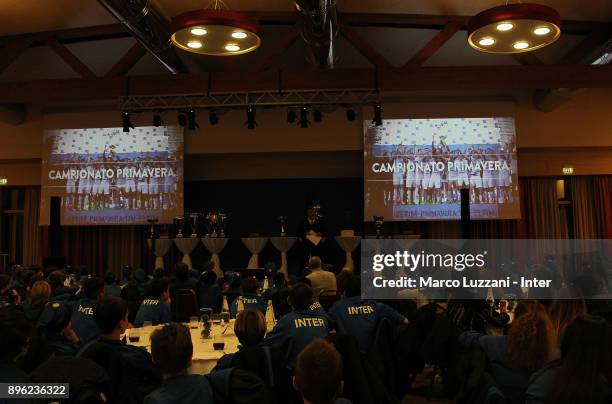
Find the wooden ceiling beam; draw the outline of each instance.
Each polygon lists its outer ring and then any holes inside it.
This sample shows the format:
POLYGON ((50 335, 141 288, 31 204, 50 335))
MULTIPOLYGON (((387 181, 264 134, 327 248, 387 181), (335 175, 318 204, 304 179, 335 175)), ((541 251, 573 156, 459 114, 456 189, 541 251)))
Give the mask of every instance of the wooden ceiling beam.
POLYGON ((386 58, 379 53, 368 41, 346 23, 341 21, 339 25, 340 34, 363 56, 373 65, 381 68, 392 69, 393 67, 386 58))
POLYGON ((612 24, 608 24, 593 31, 580 42, 564 56, 561 59, 557 64, 576 64, 580 63, 588 56, 606 43, 612 36, 612 24))
POLYGON ((543 88, 612 88, 612 65, 599 66, 583 65, 539 65, 521 66, 506 66, 427 67, 408 70, 399 68, 389 69, 335 69, 328 70, 312 69, 282 71, 280 75, 275 71, 224 72, 204 74, 195 74, 48 80, 9 82, 0 82, 0 103, 35 103, 80 102, 99 100, 110 100, 126 95, 126 89, 133 95, 163 95, 204 93, 209 92, 259 91, 358 88, 372 88, 378 85, 382 91, 440 91, 521 90, 543 88))
POLYGON ((524 53, 520 53, 512 54, 512 57, 522 65, 540 65, 544 64, 541 59, 540 59, 532 52, 522 52, 524 53))
POLYGON ((72 69, 83 78, 93 78, 97 76, 77 57, 65 46, 53 37, 46 38, 46 42, 51 49, 72 69))
POLYGON ((136 42, 117 62, 105 75, 105 77, 109 77, 122 76, 126 74, 148 51, 142 46, 140 42, 136 42))
POLYGON ((17 39, 10 41, 5 42, 4 48, 0 48, 0 73, 6 69, 19 55, 29 47, 31 43, 29 39, 25 38, 17 39))
POLYGON ((404 65, 404 68, 410 69, 422 66, 427 60, 431 57, 451 38, 464 26, 464 21, 458 20, 450 20, 445 24, 444 28, 440 31, 422 48, 404 65))

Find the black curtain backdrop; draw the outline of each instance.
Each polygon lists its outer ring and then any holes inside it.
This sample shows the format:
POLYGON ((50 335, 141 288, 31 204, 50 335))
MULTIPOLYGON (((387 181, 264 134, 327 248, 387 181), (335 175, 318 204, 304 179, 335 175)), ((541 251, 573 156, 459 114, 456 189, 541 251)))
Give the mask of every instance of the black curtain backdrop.
MULTIPOLYGON (((343 229, 352 229, 357 234, 362 234, 363 212, 363 178, 344 178, 342 179, 293 179, 259 180, 211 181, 189 182, 185 184, 185 213, 192 212, 205 213, 211 211, 227 213, 228 217, 226 233, 232 239, 220 255, 223 269, 235 269, 244 268, 248 262, 250 254, 239 239, 250 235, 273 236, 280 236, 280 225, 277 218, 281 215, 288 216, 287 235, 295 236, 300 223, 306 216, 306 210, 315 201, 320 202, 328 234, 327 247, 325 251, 324 261, 333 265, 339 271, 344 263, 345 255, 333 239, 343 229)), ((260 255, 260 266, 272 261, 280 267, 280 254, 269 242, 260 255)), ((298 244, 288 254, 289 268, 294 273, 299 271, 302 254, 298 244)), ((200 266, 211 257, 201 244, 191 255, 194 267, 200 266)), ((359 250, 354 253, 355 263, 359 264, 359 250)))

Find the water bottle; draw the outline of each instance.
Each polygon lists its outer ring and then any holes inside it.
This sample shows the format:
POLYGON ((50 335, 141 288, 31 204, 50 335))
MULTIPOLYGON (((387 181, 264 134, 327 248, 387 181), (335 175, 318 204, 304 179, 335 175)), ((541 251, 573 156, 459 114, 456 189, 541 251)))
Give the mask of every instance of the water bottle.
POLYGON ((229 307, 227 299, 227 296, 223 296, 222 309, 222 313, 224 312, 228 312, 229 314, 229 307))
POLYGON ((237 314, 245 310, 244 303, 242 297, 238 297, 237 300, 237 314))
POLYGON ((267 276, 266 276, 263 283, 263 291, 267 291, 265 290, 269 289, 269 281, 267 276))
POLYGON ((274 311, 271 300, 268 300, 267 305, 265 316, 267 328, 269 330, 271 330, 274 326, 276 322, 274 311))

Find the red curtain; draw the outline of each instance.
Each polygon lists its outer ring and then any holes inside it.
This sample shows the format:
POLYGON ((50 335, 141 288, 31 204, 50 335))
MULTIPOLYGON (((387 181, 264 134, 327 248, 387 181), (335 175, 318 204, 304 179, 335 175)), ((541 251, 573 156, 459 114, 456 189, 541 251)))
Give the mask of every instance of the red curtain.
POLYGON ((594 201, 595 205, 597 222, 599 229, 599 233, 602 238, 612 239, 612 176, 594 176, 593 181, 594 201))

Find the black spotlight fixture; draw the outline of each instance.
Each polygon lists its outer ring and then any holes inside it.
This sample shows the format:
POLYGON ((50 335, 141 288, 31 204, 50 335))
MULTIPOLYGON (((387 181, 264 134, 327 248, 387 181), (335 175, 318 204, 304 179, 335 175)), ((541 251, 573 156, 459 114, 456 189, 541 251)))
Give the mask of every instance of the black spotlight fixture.
POLYGON ((296 112, 290 109, 287 112, 287 122, 291 124, 295 123, 296 119, 296 112))
POLYGON ((356 119, 356 115, 355 111, 351 108, 350 108, 346 110, 346 116, 347 120, 352 122, 353 121, 356 119))
POLYGON ((373 123, 377 126, 382 126, 383 122, 382 121, 382 108, 380 104, 378 102, 374 107, 374 116, 372 122, 373 123))
POLYGON ((308 110, 306 106, 302 106, 300 109, 300 117, 299 124, 300 128, 308 128, 309 123, 308 118, 308 110))
POLYGON ((156 127, 158 127, 162 125, 161 111, 155 111, 153 115, 153 125, 156 127))
POLYGON ((209 123, 212 125, 217 125, 219 122, 219 118, 215 111, 213 110, 211 110, 209 116, 209 123))
POLYGON ((249 105, 246 110, 247 120, 246 124, 248 129, 255 129, 257 125, 257 123, 255 119, 255 110, 254 106, 250 105, 249 105))
POLYGON ((131 129, 129 128, 134 129, 134 125, 131 122, 129 113, 125 111, 123 111, 121 115, 122 116, 122 120, 123 132, 129 132, 130 130, 131 129))
POLYGON ((187 118, 184 112, 179 110, 177 118, 179 126, 184 127, 186 126, 187 122, 187 118))
POLYGON ((315 110, 313 114, 313 118, 315 122, 319 123, 322 121, 323 117, 322 112, 319 110, 315 110))
POLYGON ((199 127, 198 123, 196 121, 196 111, 192 108, 191 107, 188 111, 187 117, 188 125, 188 129, 193 131, 194 130, 199 127))

